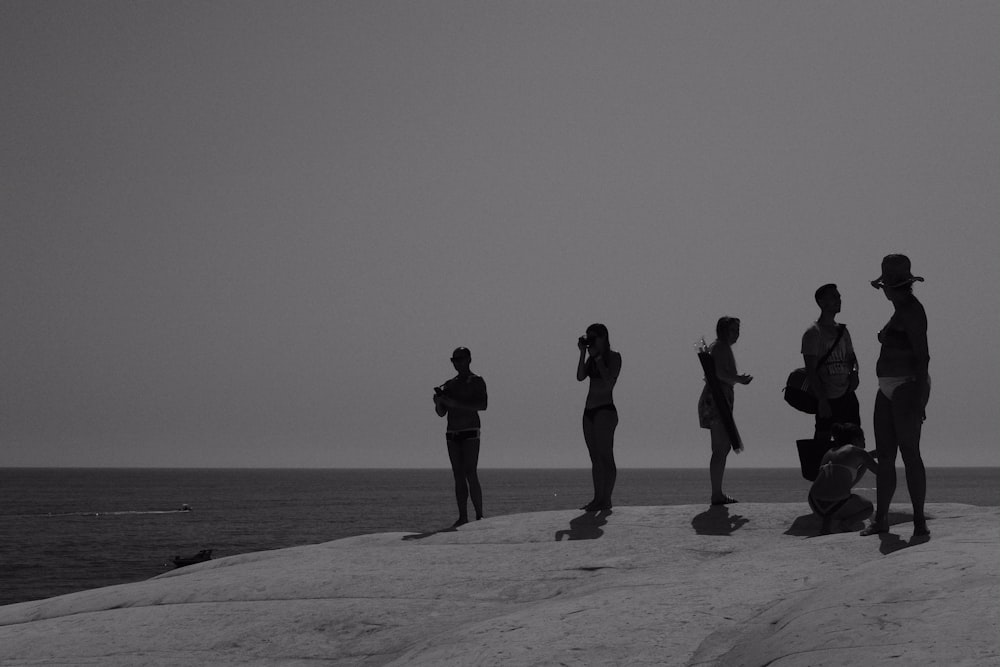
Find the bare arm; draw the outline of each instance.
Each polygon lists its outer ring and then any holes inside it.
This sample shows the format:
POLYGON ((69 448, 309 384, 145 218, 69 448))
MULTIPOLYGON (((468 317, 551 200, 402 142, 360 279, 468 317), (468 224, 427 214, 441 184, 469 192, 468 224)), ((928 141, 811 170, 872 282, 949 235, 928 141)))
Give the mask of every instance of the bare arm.
POLYGON ((818 373, 818 357, 813 354, 803 354, 807 378, 809 385, 818 401, 818 415, 821 417, 828 417, 832 412, 829 404, 824 385, 818 373))
POLYGON ((864 465, 873 472, 877 474, 878 470, 878 463, 871 452, 864 450, 860 450, 864 458, 864 465))
POLYGON ((576 378, 578 381, 582 381, 587 378, 586 357, 586 347, 581 345, 576 378))
POLYGON ((919 385, 926 387, 929 362, 929 351, 927 335, 927 324, 926 315, 922 307, 917 303, 915 308, 908 308, 901 314, 900 323, 911 343, 916 363, 915 374, 919 385))
POLYGON ((712 350, 712 356, 715 361, 716 376, 720 381, 729 385, 742 384, 748 384, 752 378, 748 375, 738 374, 736 371, 735 360, 731 348, 717 343, 712 350))
POLYGON ((850 352, 850 361, 852 365, 852 369, 849 379, 849 391, 856 391, 859 385, 859 375, 860 367, 853 346, 853 342, 850 337, 850 332, 845 328, 843 336, 847 339, 848 348, 850 352))
POLYGON ((814 327, 809 328, 803 335, 802 342, 803 357, 808 383, 818 401, 818 416, 823 417, 829 416, 831 412, 824 385, 818 373, 818 366, 819 356, 816 352, 821 337, 818 329, 814 327))

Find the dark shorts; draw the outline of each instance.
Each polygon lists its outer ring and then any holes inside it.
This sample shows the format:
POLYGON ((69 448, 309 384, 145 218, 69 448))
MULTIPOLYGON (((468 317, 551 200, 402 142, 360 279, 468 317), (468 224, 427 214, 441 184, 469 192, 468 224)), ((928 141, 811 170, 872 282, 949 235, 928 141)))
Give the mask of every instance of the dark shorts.
POLYGON ((828 399, 831 409, 831 416, 822 419, 817 413, 815 421, 817 431, 830 432, 834 424, 841 423, 852 423, 861 427, 860 409, 858 400, 855 392, 848 390, 845 394, 837 398, 828 399))
POLYGON ((452 442, 459 443, 467 441, 476 440, 480 439, 480 429, 465 429, 467 430, 455 431, 450 431, 446 433, 446 438, 447 442, 452 443, 452 442))

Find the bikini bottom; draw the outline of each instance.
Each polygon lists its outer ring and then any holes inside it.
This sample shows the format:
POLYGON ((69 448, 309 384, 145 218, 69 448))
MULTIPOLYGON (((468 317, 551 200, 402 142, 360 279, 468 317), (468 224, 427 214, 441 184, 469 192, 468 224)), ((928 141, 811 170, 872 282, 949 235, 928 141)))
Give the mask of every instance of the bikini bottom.
MULTIPOLYGON (((887 398, 891 400, 895 391, 902 386, 908 383, 917 381, 915 376, 892 376, 888 377, 878 377, 879 390, 887 398)), ((927 382, 930 387, 930 378, 928 375, 927 382)))
POLYGON ((584 409, 584 417, 592 419, 600 412, 605 410, 613 412, 617 415, 617 410, 614 404, 605 404, 603 405, 584 409))

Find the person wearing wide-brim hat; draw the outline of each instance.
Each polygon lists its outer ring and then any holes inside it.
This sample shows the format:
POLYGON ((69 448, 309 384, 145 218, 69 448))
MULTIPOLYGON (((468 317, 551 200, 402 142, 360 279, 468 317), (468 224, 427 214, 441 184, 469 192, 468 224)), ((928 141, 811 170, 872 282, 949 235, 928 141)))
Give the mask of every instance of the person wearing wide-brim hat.
POLYGON ((876 365, 879 386, 875 403, 873 424, 879 463, 877 478, 877 509, 870 525, 861 532, 865 535, 888 532, 888 512, 896 486, 895 462, 897 453, 901 454, 905 466, 907 486, 913 507, 914 537, 929 536, 924 511, 926 492, 926 474, 920 451, 920 437, 930 390, 927 318, 924 308, 913 294, 913 284, 925 279, 913 275, 909 258, 900 254, 890 254, 883 258, 881 275, 870 283, 877 289, 881 289, 894 308, 893 316, 877 335, 882 348, 876 365))

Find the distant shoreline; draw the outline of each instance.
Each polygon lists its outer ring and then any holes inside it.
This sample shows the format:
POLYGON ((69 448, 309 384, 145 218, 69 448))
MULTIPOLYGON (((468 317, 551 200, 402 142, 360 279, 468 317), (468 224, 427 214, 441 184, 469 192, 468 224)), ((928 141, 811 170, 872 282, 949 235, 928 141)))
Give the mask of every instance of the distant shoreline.
MULTIPOLYGON (((153 466, 0 466, 0 471, 11 470, 142 470, 183 471, 189 470, 248 471, 254 470, 263 471, 383 471, 446 471, 450 473, 450 468, 439 466, 417 467, 246 467, 234 466, 230 467, 218 466, 193 467, 153 466)), ((479 471, 540 471, 544 470, 559 471, 590 471, 589 467, 574 466, 560 467, 540 466, 536 467, 480 467, 479 471)), ((640 471, 681 470, 704 471, 706 466, 688 467, 670 467, 666 466, 648 467, 633 467, 619 466, 619 471, 640 471)), ((971 466, 951 465, 949 466, 927 466, 927 470, 996 470, 1000 475, 1000 466, 971 466)), ((798 470, 798 466, 745 466, 733 468, 741 470, 798 470)), ((897 469, 903 470, 902 462, 897 462, 897 469)))

